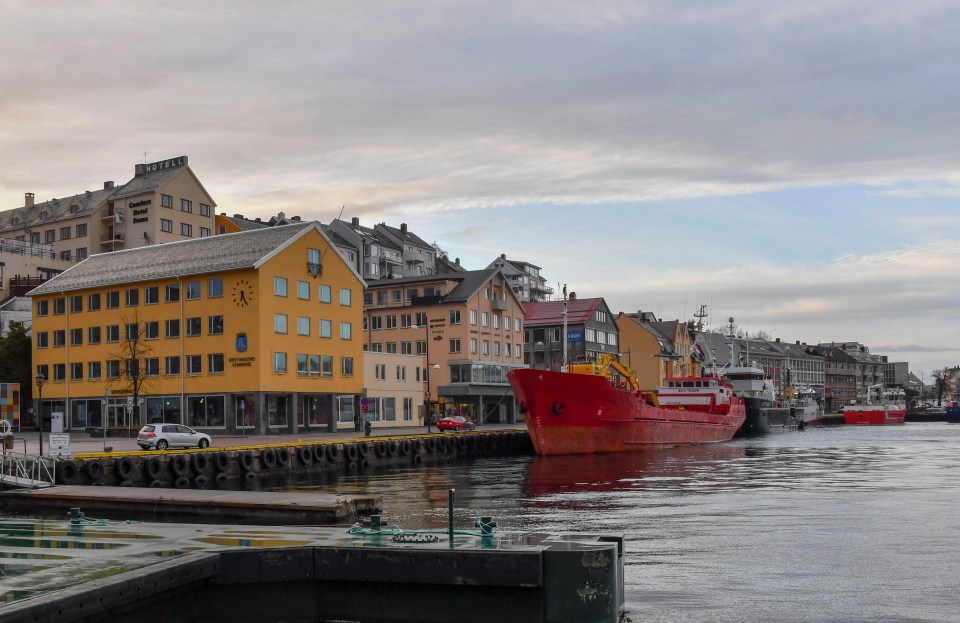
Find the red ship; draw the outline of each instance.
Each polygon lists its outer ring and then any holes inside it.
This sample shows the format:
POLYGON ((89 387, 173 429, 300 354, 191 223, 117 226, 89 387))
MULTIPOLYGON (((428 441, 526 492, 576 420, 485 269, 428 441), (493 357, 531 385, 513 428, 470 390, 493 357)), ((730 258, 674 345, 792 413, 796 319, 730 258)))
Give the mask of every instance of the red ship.
POLYGON ((508 378, 525 417, 536 452, 541 455, 582 454, 631 451, 654 445, 715 442, 730 440, 745 420, 746 412, 743 401, 735 396, 725 381, 712 376, 668 378, 656 392, 642 392, 630 371, 612 356, 602 356, 595 364, 571 364, 569 373, 534 369, 517 369, 510 372, 508 378))
POLYGON ((906 413, 905 391, 896 388, 884 389, 882 384, 868 386, 866 404, 854 404, 845 406, 843 409, 845 425, 894 425, 903 424, 906 413))

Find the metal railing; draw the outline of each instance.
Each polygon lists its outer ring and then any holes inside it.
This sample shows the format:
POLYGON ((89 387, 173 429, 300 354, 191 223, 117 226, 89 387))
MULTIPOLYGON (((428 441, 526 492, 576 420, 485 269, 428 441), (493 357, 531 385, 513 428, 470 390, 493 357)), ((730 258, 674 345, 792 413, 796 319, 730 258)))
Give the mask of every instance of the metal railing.
POLYGON ((9 486, 22 481, 23 486, 38 486, 42 484, 55 485, 55 477, 51 467, 52 461, 43 457, 26 454, 26 439, 21 439, 24 444, 24 453, 9 451, 3 446, 3 453, 0 457, 0 476, 7 477, 0 479, 9 486))

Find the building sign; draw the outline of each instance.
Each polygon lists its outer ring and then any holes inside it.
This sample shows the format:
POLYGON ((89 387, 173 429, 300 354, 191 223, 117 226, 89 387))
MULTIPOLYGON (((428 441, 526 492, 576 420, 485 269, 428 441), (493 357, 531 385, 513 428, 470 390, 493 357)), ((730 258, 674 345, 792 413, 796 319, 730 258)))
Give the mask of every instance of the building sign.
POLYGON ((567 335, 567 342, 584 342, 584 331, 581 329, 578 330, 568 330, 567 335))
POLYGON ((139 164, 135 165, 135 175, 141 175, 162 170, 181 167, 187 165, 187 156, 181 156, 179 157, 165 160, 147 164, 139 164))
POLYGON ((236 350, 239 352, 246 352, 248 345, 247 337, 245 333, 238 333, 236 337, 236 350))
MULTIPOLYGON (((146 199, 141 201, 133 202, 129 202, 128 205, 129 208, 138 208, 152 204, 152 199, 146 199)), ((138 212, 134 212, 135 215, 138 212)))
POLYGON ((249 357, 234 357, 229 359, 229 363, 230 363, 232 367, 252 367, 253 362, 255 362, 256 358, 254 355, 249 357))
POLYGON ((20 383, 0 383, 0 418, 8 421, 12 427, 19 429, 21 423, 20 418, 20 383))

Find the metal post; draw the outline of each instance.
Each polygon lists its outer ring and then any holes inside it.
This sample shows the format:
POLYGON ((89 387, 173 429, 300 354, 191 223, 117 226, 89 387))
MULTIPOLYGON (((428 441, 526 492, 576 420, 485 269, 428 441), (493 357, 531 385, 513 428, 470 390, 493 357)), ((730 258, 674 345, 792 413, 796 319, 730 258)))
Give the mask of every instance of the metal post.
POLYGON ((105 453, 106 451, 107 427, 108 412, 109 396, 109 388, 105 388, 103 402, 102 418, 103 428, 103 447, 105 453))
POLYGON ((449 541, 451 549, 454 548, 454 511, 455 489, 451 488, 448 493, 448 531, 449 541))
POLYGON ((567 287, 565 283, 563 287, 562 330, 562 343, 563 347, 562 354, 562 362, 561 371, 566 372, 568 368, 568 342, 567 337, 568 326, 567 303, 567 287))
POLYGON ((41 462, 43 455, 43 441, 42 436, 43 432, 42 397, 42 387, 46 379, 42 372, 38 372, 36 379, 38 388, 39 404, 38 416, 39 426, 38 425, 39 433, 39 455, 41 462))

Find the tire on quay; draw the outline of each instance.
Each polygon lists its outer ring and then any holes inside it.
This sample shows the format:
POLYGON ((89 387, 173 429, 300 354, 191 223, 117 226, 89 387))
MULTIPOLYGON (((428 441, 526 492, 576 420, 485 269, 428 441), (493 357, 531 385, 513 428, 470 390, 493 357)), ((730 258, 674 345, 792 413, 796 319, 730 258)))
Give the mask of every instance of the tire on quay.
POLYGON ((135 464, 132 458, 128 456, 124 456, 117 459, 114 463, 114 471, 119 480, 126 481, 131 479, 135 468, 135 464))
POLYGON ((230 463, 230 455, 226 452, 218 452, 215 456, 215 467, 217 472, 220 473, 226 472, 228 470, 230 463))
POLYGON ((301 466, 310 466, 313 462, 313 449, 309 446, 298 446, 296 450, 297 458, 298 461, 301 466))
POLYGON ((261 465, 267 469, 273 469, 277 463, 277 456, 274 448, 264 448, 261 452, 260 457, 261 465))
POLYGON ((325 452, 326 460, 329 462, 334 463, 339 461, 341 457, 341 444, 330 443, 326 445, 325 452))
POLYGON ((68 485, 75 483, 79 475, 79 470, 76 463, 71 460, 67 460, 58 462, 56 468, 56 478, 61 484, 68 485))
POLYGON ((283 468, 288 468, 290 464, 290 452, 289 448, 285 447, 280 447, 275 450, 277 461, 277 466, 283 468))
POLYGON ((255 466, 255 460, 251 451, 242 451, 238 457, 238 461, 242 470, 246 472, 252 472, 255 466))
POLYGON ((90 460, 84 462, 84 471, 88 479, 93 483, 99 483, 104 475, 104 465, 98 460, 90 460))
POLYGON ((209 457, 207 452, 195 452, 190 455, 190 460, 193 470, 198 474, 203 474, 203 472, 207 471, 209 464, 209 457))
POLYGON ((347 460, 351 463, 356 463, 358 459, 359 453, 358 449, 356 444, 345 444, 345 455, 347 460))
POLYGON ((159 456, 149 456, 145 463, 145 472, 151 481, 155 481, 159 480, 163 469, 163 464, 159 456))
POLYGON ((189 462, 186 456, 179 454, 170 457, 169 462, 171 471, 177 478, 185 476, 189 468, 189 462))

